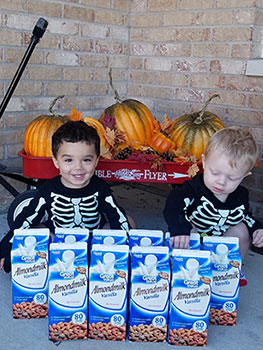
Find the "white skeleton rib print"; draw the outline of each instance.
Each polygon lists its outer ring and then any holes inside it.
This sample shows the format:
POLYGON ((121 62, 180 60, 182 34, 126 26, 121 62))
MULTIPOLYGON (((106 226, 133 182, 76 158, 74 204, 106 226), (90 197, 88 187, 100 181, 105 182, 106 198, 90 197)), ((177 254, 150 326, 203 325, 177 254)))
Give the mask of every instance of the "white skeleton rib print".
POLYGON ((64 227, 71 228, 76 227, 85 228, 89 227, 90 229, 97 228, 99 224, 101 217, 98 211, 98 192, 86 197, 80 198, 71 198, 58 194, 52 192, 51 196, 53 200, 51 207, 51 212, 52 214, 51 219, 53 222, 55 227, 64 227))
POLYGON ((226 232, 229 227, 236 225, 242 221, 246 221, 247 225, 251 228, 255 221, 251 218, 247 216, 245 218, 244 213, 245 209, 244 205, 241 205, 236 208, 231 210, 223 209, 216 209, 212 202, 209 201, 206 197, 202 196, 201 198, 202 204, 197 207, 195 211, 193 211, 189 217, 187 214, 187 209, 192 203, 189 198, 184 199, 185 205, 184 210, 186 219, 190 222, 197 228, 200 233, 207 233, 219 236, 226 232))

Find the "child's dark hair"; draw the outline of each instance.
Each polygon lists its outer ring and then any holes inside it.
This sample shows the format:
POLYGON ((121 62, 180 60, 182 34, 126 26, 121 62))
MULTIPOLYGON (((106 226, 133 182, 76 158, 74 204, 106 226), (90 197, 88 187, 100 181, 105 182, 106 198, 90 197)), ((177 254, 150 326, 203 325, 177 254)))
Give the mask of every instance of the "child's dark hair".
POLYGON ((60 146, 64 141, 73 143, 80 142, 84 142, 90 145, 94 144, 96 153, 99 158, 100 152, 100 139, 96 130, 96 129, 88 125, 83 121, 69 121, 59 127, 52 137, 52 152, 54 157, 56 158, 58 150, 60 146))

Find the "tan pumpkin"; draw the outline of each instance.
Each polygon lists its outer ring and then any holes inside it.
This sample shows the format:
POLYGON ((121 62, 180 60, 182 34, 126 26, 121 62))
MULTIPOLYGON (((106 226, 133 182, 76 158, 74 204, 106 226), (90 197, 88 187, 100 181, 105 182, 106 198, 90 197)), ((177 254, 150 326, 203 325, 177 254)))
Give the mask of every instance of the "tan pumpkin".
POLYGON ((119 96, 117 91, 113 87, 112 82, 111 69, 109 73, 110 79, 110 84, 115 93, 115 98, 117 102, 104 110, 104 111, 99 119, 103 125, 104 123, 104 116, 106 115, 115 119, 115 128, 125 133, 126 142, 122 147, 130 146, 132 147, 138 145, 147 145, 153 134, 153 132, 157 122, 154 118, 150 110, 142 103, 138 101, 133 99, 129 99, 122 101, 119 96))
POLYGON ((220 96, 216 94, 210 97, 206 102, 203 108, 200 112, 195 112, 191 114, 187 114, 179 117, 173 122, 169 130, 168 135, 175 144, 177 148, 180 148, 185 150, 196 157, 199 160, 201 160, 201 156, 205 151, 206 146, 210 137, 218 130, 224 128, 224 125, 221 119, 213 113, 206 111, 206 107, 212 99, 220 96))
POLYGON ((26 154, 36 157, 52 157, 52 146, 51 144, 52 140, 52 136, 54 133, 61 125, 70 120, 68 116, 64 116, 58 115, 53 112, 53 108, 57 100, 65 96, 59 96, 53 100, 49 108, 50 115, 42 115, 36 118, 30 122, 25 131, 24 138, 24 149, 26 154))
POLYGON ((109 150, 110 146, 106 139, 104 135, 105 133, 105 129, 101 122, 91 117, 85 117, 83 120, 85 123, 92 127, 96 129, 98 134, 100 138, 100 152, 102 157, 105 151, 105 150, 109 150))
POLYGON ((159 132, 155 132, 151 138, 149 142, 149 146, 155 151, 159 153, 164 153, 176 148, 175 144, 170 138, 166 137, 163 133, 159 132))

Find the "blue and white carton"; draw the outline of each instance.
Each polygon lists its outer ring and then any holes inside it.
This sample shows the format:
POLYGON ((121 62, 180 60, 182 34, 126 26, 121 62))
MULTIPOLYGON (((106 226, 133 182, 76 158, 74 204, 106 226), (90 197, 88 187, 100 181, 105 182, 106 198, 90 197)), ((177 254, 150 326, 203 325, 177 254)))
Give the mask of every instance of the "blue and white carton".
POLYGON ((239 241, 237 237, 213 237, 206 236, 203 240, 203 245, 204 249, 210 251, 211 255, 211 263, 213 279, 212 284, 211 306, 210 313, 210 323, 216 325, 236 326, 239 291, 240 271, 242 264, 239 247, 239 241))
POLYGON ((161 246, 157 247, 138 247, 134 246, 131 252, 131 276, 130 297, 129 320, 129 340, 133 341, 152 342, 163 342, 167 341, 167 333, 169 298, 170 271, 169 252, 168 247, 161 246))
POLYGON ((13 317, 17 319, 26 318, 44 318, 48 316, 48 254, 49 238, 50 234, 49 229, 44 228, 38 229, 33 229, 22 229, 14 230, 14 234, 11 253, 12 275, 12 288, 13 310, 13 317))
MULTIPOLYGON (((198 233, 191 233, 190 235, 190 239, 188 249, 195 250, 199 250, 201 249, 201 245, 200 234, 198 233)), ((166 232, 165 235, 165 246, 169 247, 170 256, 172 253, 172 249, 170 246, 170 232, 166 232)))
POLYGON ((206 346, 208 330, 211 291, 212 275, 210 263, 210 253, 206 251, 174 249, 172 253, 172 273, 171 294, 169 320, 169 344, 174 345, 206 346))
POLYGON ((107 340, 126 341, 127 312, 128 277, 129 249, 128 245, 112 245, 92 244, 89 274, 89 332, 88 337, 94 339, 107 340))
POLYGON ((94 231, 93 229, 92 241, 92 245, 95 244, 116 245, 126 245, 127 243, 127 233, 125 230, 111 229, 95 229, 94 231))
POLYGON ((163 246, 164 240, 164 238, 163 231, 159 230, 136 229, 135 229, 131 229, 129 232, 129 244, 130 250, 131 250, 133 246, 145 246, 143 247, 150 246, 163 246))
POLYGON ((72 244, 60 243, 51 243, 50 248, 49 288, 49 339, 53 341, 87 339, 87 310, 88 288, 88 273, 87 250, 87 242, 76 242, 72 244))
POLYGON ((59 227, 55 228, 55 234, 54 238, 53 243, 69 243, 69 244, 77 242, 88 242, 89 240, 90 233, 88 229, 80 228, 64 228, 59 227))

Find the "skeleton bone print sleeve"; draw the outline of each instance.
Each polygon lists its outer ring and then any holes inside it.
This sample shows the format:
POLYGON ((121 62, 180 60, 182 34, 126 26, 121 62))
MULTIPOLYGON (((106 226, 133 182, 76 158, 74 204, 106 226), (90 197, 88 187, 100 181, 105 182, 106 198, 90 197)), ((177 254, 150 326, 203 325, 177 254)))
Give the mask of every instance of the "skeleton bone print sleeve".
POLYGON ((193 224, 200 234, 213 235, 219 236, 224 234, 230 227, 242 222, 246 225, 251 236, 255 230, 263 227, 263 225, 250 214, 248 190, 242 186, 238 186, 236 190, 228 196, 225 202, 222 202, 214 196, 212 192, 204 186, 202 174, 197 174, 192 180, 186 181, 181 185, 177 185, 170 193, 167 199, 164 211, 164 217, 167 223, 171 236, 184 235, 189 235, 193 224))

